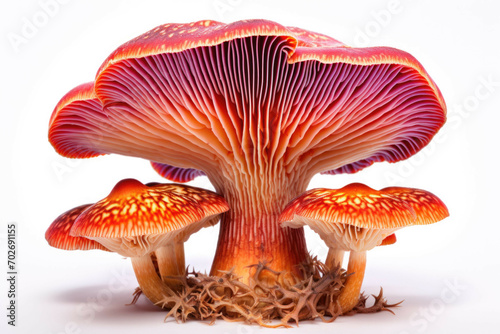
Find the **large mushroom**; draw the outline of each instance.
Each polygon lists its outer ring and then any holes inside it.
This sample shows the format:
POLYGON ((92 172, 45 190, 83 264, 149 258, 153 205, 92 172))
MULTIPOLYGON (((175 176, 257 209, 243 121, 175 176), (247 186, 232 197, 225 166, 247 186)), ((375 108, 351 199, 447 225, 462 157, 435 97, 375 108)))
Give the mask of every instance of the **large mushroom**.
POLYGON ((267 20, 248 20, 227 24, 211 21, 162 25, 120 46, 104 61, 93 82, 82 85, 69 92, 57 105, 50 120, 49 140, 59 154, 73 158, 85 158, 114 153, 148 159, 165 177, 181 182, 205 174, 218 192, 228 201, 231 210, 222 218, 218 243, 211 272, 216 275, 231 269, 245 281, 249 276, 248 265, 266 261, 273 270, 289 272, 299 278, 303 275, 298 265, 309 260, 302 229, 280 228, 277 219, 284 206, 293 198, 304 192, 312 177, 318 173, 353 173, 379 161, 395 162, 410 157, 426 145, 445 122, 445 104, 438 89, 418 61, 403 51, 387 47, 351 48, 330 37, 294 27, 286 27, 267 20))
POLYGON ((336 259, 346 251, 350 252, 349 261, 347 270, 350 274, 337 301, 339 312, 344 314, 350 311, 358 304, 360 291, 364 275, 366 262, 366 252, 377 246, 390 244, 395 242, 395 231, 407 226, 432 224, 446 218, 449 214, 447 208, 441 200, 430 192, 418 189, 397 187, 386 188, 378 191, 359 183, 353 183, 339 189, 331 189, 321 188, 309 190, 289 203, 280 216, 283 226, 295 228, 300 228, 306 225, 319 234, 330 250, 327 258, 336 259))

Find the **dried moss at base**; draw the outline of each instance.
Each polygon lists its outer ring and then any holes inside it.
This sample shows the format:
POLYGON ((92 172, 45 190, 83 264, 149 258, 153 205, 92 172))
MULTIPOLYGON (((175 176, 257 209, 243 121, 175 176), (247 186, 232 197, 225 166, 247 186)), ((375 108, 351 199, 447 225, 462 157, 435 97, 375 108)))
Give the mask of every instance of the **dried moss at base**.
MULTIPOLYGON (((345 270, 339 267, 329 270, 320 262, 315 259, 302 267, 305 279, 290 285, 290 279, 284 272, 275 272, 262 263, 248 267, 254 273, 250 276, 249 284, 241 283, 240 278, 231 272, 225 272, 220 276, 216 277, 192 271, 184 277, 172 277, 180 280, 183 286, 180 292, 171 292, 170 296, 165 296, 160 306, 168 310, 165 320, 172 316, 177 322, 184 322, 189 319, 202 320, 208 320, 212 325, 218 318, 228 321, 240 321, 250 324, 257 324, 264 327, 292 327, 288 324, 293 321, 298 325, 299 321, 319 318, 325 322, 333 322, 341 313, 337 305, 337 300, 347 276, 345 270), (271 322, 277 319, 281 322, 271 322)), ((378 296, 373 296, 376 302, 370 307, 366 306, 367 297, 362 295, 357 306, 346 315, 352 315, 358 313, 372 313, 382 311, 387 311, 394 313, 388 308, 398 306, 400 303, 390 305, 384 300, 382 288, 378 296)), ((137 287, 132 304, 134 304, 142 293, 137 287)))

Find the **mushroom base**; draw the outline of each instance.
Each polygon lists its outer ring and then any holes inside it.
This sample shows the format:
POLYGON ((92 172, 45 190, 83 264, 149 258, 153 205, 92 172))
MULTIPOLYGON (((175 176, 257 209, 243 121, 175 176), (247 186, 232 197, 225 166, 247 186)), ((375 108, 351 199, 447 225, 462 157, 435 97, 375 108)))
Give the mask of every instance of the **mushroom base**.
MULTIPOLYGON (((290 327, 289 323, 319 318, 325 322, 333 322, 339 315, 337 301, 346 280, 346 272, 339 267, 329 269, 319 261, 314 260, 302 267, 305 279, 292 286, 287 285, 287 273, 274 271, 264 264, 252 265, 255 269, 254 273, 249 279, 248 284, 244 283, 232 272, 227 272, 219 277, 209 276, 200 273, 192 272, 185 277, 178 277, 183 287, 181 292, 164 297, 157 305, 169 310, 165 318, 173 317, 177 321, 185 322, 190 319, 207 320, 212 324, 219 318, 229 321, 240 321, 265 327, 290 327), (273 284, 269 284, 269 276, 274 276, 273 284)), ((358 305, 348 314, 363 313, 371 313, 386 310, 392 312, 388 308, 395 305, 387 304, 381 293, 375 299, 373 306, 367 307, 366 302, 367 298, 361 295, 358 305)), ((139 289, 135 293, 133 304, 141 293, 139 289)))

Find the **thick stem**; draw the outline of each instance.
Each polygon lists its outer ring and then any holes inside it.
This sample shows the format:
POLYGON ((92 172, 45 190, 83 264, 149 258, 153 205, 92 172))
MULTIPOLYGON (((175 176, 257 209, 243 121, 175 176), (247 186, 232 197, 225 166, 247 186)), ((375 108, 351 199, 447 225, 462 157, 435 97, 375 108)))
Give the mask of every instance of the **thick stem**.
POLYGON ((325 264, 327 268, 332 269, 338 266, 342 267, 345 251, 338 249, 330 248, 327 256, 325 264))
POLYGON ((352 310, 356 306, 359 301, 360 291, 364 276, 366 261, 366 251, 359 252, 351 251, 350 253, 347 273, 349 274, 346 280, 345 285, 340 295, 339 295, 337 303, 338 303, 340 313, 344 314, 352 310))
POLYGON ((172 290, 161 280, 156 271, 150 254, 139 257, 132 257, 131 260, 134 271, 140 287, 144 295, 157 306, 162 307, 162 300, 166 297, 172 295, 172 290))
POLYGON ((253 273, 249 266, 266 262, 268 267, 277 271, 285 271, 291 273, 298 278, 302 276, 299 265, 307 262, 308 258, 302 229, 281 229, 277 224, 277 216, 258 217, 256 220, 236 219, 227 214, 221 222, 221 230, 216 255, 211 271, 211 275, 219 275, 223 271, 228 271, 232 269, 235 274, 241 277, 243 282, 253 273))
POLYGON ((224 271, 228 271, 232 269, 235 274, 241 277, 242 282, 247 282, 252 273, 250 266, 264 261, 272 270, 288 272, 291 280, 304 278, 300 265, 308 262, 309 258, 307 251, 303 229, 282 228, 278 222, 278 218, 283 208, 291 199, 300 194, 305 190, 308 180, 293 181, 282 176, 249 175, 244 179, 240 173, 238 183, 216 180, 212 180, 217 189, 229 203, 230 211, 224 214, 221 220, 219 238, 215 256, 211 271, 211 275, 219 275, 224 271))

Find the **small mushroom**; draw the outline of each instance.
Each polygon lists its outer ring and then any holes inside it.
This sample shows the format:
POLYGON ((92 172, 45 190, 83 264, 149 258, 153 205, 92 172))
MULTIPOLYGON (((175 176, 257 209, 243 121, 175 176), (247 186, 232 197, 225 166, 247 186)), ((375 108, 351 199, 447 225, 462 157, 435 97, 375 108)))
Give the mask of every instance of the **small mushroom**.
POLYGON ((184 263, 183 247, 177 246, 203 227, 214 224, 219 214, 228 210, 227 202, 220 196, 207 190, 175 184, 160 184, 148 186, 134 179, 127 179, 119 182, 107 197, 84 210, 76 219, 70 232, 72 236, 90 239, 119 254, 130 258, 142 292, 156 305, 163 297, 179 287, 180 282, 169 277, 184 274, 179 271, 178 258, 184 263), (161 279, 158 275, 151 257, 153 251, 156 256, 161 279))
POLYGON ((358 302, 366 264, 366 252, 378 245, 394 243, 395 239, 394 231, 406 226, 431 224, 443 219, 449 215, 446 206, 434 195, 423 190, 404 188, 388 188, 378 191, 359 183, 354 183, 339 189, 313 189, 294 199, 287 205, 280 217, 283 226, 295 228, 307 225, 320 235, 330 249, 327 261, 327 266, 332 266, 345 251, 350 251, 349 263, 347 271, 352 274, 348 277, 338 300, 339 311, 344 314, 352 310, 358 302))
POLYGON ((77 217, 86 209, 92 205, 90 204, 86 204, 74 208, 65 212, 55 219, 53 223, 49 227, 46 232, 45 237, 50 246, 60 249, 67 250, 88 250, 97 249, 106 251, 110 251, 99 243, 93 240, 82 237, 71 236, 70 232, 77 217))

